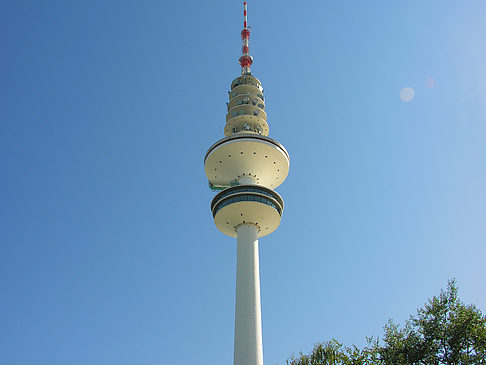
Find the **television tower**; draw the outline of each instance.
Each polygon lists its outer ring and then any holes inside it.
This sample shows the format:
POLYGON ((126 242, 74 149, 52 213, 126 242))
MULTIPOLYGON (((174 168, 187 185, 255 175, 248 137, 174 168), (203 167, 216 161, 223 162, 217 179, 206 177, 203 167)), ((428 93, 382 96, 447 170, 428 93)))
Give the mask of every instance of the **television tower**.
POLYGON ((289 155, 284 147, 278 142, 268 137, 269 131, 261 82, 251 74, 252 57, 249 53, 250 29, 247 24, 247 3, 244 1, 244 27, 241 32, 242 44, 242 54, 238 61, 241 66, 241 75, 232 81, 227 106, 226 124, 224 130, 225 137, 213 144, 205 155, 205 170, 211 189, 219 191, 211 203, 211 210, 217 228, 226 235, 237 238, 237 267, 234 350, 234 365, 263 365, 258 239, 271 233, 279 226, 284 206, 283 199, 273 189, 283 183, 289 173, 289 155))

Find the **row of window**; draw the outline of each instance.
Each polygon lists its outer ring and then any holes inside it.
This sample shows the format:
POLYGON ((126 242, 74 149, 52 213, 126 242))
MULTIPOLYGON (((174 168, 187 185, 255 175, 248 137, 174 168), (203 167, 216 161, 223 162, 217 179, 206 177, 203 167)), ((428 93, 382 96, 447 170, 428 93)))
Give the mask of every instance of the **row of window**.
POLYGON ((235 134, 242 130, 248 131, 252 131, 258 133, 258 134, 262 134, 263 131, 261 127, 257 125, 255 126, 251 126, 246 123, 245 124, 242 129, 237 127, 232 128, 232 133, 235 134))
POLYGON ((267 191, 260 188, 254 187, 248 187, 244 186, 246 187, 235 187, 229 190, 230 191, 222 192, 219 196, 218 198, 220 199, 226 196, 231 195, 236 193, 247 192, 251 192, 260 194, 268 196, 272 198, 276 199, 275 195, 267 191))
POLYGON ((252 201, 262 203, 272 207, 273 208, 281 215, 281 208, 279 207, 273 202, 271 200, 261 196, 249 195, 241 195, 237 196, 231 197, 223 201, 216 205, 213 211, 213 218, 217 213, 218 211, 224 207, 233 203, 245 201, 252 201))
POLYGON ((242 78, 244 79, 239 79, 234 81, 231 87, 232 89, 240 85, 251 85, 255 86, 260 89, 262 89, 262 88, 261 84, 249 78, 242 78))

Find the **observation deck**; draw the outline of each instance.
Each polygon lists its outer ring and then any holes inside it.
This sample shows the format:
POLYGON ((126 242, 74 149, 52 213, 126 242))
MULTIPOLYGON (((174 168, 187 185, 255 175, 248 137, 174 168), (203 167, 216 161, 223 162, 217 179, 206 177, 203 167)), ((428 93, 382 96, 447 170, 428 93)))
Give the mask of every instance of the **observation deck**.
POLYGON ((284 147, 278 142, 268 137, 256 134, 244 133, 237 133, 237 134, 221 139, 211 146, 204 159, 206 175, 211 185, 226 187, 230 186, 240 178, 245 177, 251 177, 255 180, 256 184, 272 188, 279 186, 286 178, 288 174, 290 161, 288 153, 284 147))
POLYGON ((271 189, 256 185, 239 185, 224 190, 215 196, 211 204, 211 209, 217 228, 223 233, 232 237, 237 237, 236 228, 242 224, 255 224, 258 228, 258 237, 266 236, 276 230, 279 225, 283 211, 284 205, 283 200, 280 195, 271 189))

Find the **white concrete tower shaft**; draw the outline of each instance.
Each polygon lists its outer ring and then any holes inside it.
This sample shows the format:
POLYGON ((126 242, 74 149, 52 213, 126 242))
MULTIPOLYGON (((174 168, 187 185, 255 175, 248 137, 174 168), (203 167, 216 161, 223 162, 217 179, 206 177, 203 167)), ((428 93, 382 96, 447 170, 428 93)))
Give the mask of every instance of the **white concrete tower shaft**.
POLYGON ((258 234, 258 227, 253 224, 242 224, 237 227, 237 268, 236 291, 235 326, 234 353, 234 365, 263 365, 262 329, 261 324, 261 311, 260 288, 258 234))

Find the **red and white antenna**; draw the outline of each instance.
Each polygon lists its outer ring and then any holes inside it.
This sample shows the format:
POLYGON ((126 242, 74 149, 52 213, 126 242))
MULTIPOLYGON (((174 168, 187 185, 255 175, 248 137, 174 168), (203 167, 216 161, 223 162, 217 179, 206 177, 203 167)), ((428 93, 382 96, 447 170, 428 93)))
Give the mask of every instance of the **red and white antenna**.
POLYGON ((241 32, 242 44, 242 55, 239 59, 239 63, 242 68, 242 75, 251 75, 251 71, 250 67, 253 62, 253 57, 249 55, 249 46, 250 30, 247 25, 247 4, 248 3, 244 2, 244 28, 241 32))

